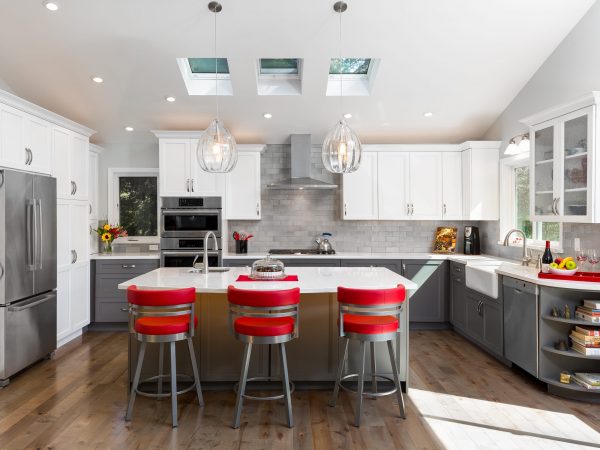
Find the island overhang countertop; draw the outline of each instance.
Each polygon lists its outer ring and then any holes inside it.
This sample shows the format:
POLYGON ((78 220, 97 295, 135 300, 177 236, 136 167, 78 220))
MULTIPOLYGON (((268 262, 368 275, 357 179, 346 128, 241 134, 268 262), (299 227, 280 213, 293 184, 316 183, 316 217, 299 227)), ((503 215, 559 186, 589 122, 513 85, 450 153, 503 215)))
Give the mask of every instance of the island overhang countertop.
POLYGON ((119 284, 119 289, 126 289, 133 284, 142 289, 170 289, 190 287, 194 287, 197 293, 208 293, 221 294, 226 293, 229 285, 233 285, 241 289, 260 290, 278 290, 299 287, 302 294, 319 293, 336 293, 339 286, 351 288, 374 289, 392 288, 400 284, 404 285, 409 294, 417 290, 418 285, 412 281, 395 273, 387 268, 379 267, 296 267, 290 268, 286 271, 288 275, 298 275, 298 281, 236 281, 240 275, 249 275, 250 271, 249 267, 232 267, 228 272, 213 272, 206 274, 190 271, 190 268, 159 268, 119 284))

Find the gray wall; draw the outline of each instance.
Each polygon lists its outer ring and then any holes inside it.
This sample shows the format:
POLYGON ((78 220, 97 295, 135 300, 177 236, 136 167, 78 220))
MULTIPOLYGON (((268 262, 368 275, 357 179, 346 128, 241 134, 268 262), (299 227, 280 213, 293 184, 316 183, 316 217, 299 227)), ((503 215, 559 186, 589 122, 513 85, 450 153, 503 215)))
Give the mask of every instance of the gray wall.
MULTIPOLYGON (((483 137, 484 140, 502 140, 501 157, 511 137, 528 130, 519 120, 529 115, 555 105, 575 99, 594 90, 600 90, 600 16, 600 3, 596 3, 534 75, 483 137)), ((600 224, 589 225, 577 224, 565 224, 564 243, 565 253, 573 253, 573 237, 581 237, 583 247, 594 247, 600 250, 600 224)), ((506 256, 514 255, 516 250, 503 248, 497 245, 499 231, 498 222, 483 222, 481 232, 486 238, 483 243, 486 252, 506 256)))
POLYGON ((158 142, 155 144, 135 144, 131 143, 115 144, 107 144, 102 146, 103 151, 99 159, 99 182, 98 203, 99 219, 107 219, 107 195, 108 173, 108 168, 158 168, 158 142))
MULTIPOLYGON (((290 145, 268 145, 261 159, 262 209, 262 221, 229 221, 229 231, 242 230, 254 235, 249 244, 249 252, 265 252, 272 248, 308 248, 314 246, 314 239, 322 232, 333 232, 332 242, 336 251, 387 252, 431 252, 436 226, 456 226, 460 229, 458 243, 461 251, 463 228, 468 222, 404 221, 345 221, 340 218, 341 187, 335 190, 299 191, 268 190, 266 184, 288 177, 290 173, 290 145)), ((312 147, 312 177, 341 184, 340 177, 326 172, 321 161, 320 147, 312 147)), ((229 251, 233 253, 235 249, 234 241, 228 236, 229 251)))

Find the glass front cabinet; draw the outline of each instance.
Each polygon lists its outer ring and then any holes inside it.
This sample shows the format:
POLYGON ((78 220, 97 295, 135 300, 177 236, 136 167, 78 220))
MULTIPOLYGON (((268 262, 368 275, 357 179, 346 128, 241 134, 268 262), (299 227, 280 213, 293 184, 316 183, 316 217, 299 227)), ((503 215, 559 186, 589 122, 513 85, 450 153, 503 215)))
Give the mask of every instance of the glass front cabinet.
POLYGON ((597 187, 600 174, 597 161, 595 136, 598 121, 595 101, 600 92, 596 92, 586 98, 587 102, 582 99, 559 108, 554 108, 521 121, 530 126, 531 155, 530 162, 530 189, 531 199, 530 203, 532 220, 546 222, 567 222, 596 223, 600 222, 600 192, 597 187))

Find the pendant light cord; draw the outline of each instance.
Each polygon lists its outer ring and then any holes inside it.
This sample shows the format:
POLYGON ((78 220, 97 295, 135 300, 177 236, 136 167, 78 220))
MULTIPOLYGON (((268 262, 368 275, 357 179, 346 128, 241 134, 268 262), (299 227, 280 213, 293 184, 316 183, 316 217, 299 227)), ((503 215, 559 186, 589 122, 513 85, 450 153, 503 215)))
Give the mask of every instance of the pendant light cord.
POLYGON ((343 12, 340 8, 339 15, 339 57, 340 75, 339 73, 340 81, 340 118, 342 117, 343 113, 343 70, 341 70, 342 66, 342 14, 343 12))
POLYGON ((218 89, 218 69, 217 46, 217 11, 215 7, 214 14, 214 44, 215 66, 215 93, 216 113, 216 117, 219 121, 219 112, 218 89))

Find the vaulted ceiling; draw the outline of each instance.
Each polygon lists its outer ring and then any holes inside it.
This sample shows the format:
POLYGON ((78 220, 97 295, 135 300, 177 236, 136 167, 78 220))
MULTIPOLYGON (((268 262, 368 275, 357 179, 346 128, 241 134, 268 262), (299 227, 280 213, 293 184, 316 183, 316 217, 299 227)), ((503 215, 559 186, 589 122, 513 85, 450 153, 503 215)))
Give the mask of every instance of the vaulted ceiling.
MULTIPOLYGON (((343 56, 381 58, 381 62, 370 96, 343 98, 342 111, 354 114, 349 121, 365 143, 418 142, 457 142, 480 137, 596 0, 347 0, 349 6, 343 17, 343 56), (425 111, 433 112, 433 117, 423 117, 425 111)), ((177 57, 213 57, 213 14, 207 10, 207 1, 189 0, 58 0, 59 10, 52 13, 42 6, 42 0, 0 0, 0 77, 15 94, 97 130, 94 142, 155 142, 151 129, 189 130, 205 128, 215 113, 213 96, 188 96, 176 62, 177 57), (89 79, 95 74, 104 78, 104 84, 95 84, 89 79), (177 97, 174 103, 165 102, 165 96, 177 97), (135 127, 133 132, 124 131, 125 126, 135 127)), ((222 0, 223 10, 218 17, 218 54, 229 59, 234 96, 220 97, 221 117, 240 143, 283 143, 291 133, 312 133, 317 144, 340 115, 340 98, 325 96, 329 59, 338 55, 338 17, 332 8, 333 1, 222 0), (302 96, 257 96, 256 59, 261 58, 303 58, 302 96), (262 117, 266 111, 274 116, 269 120, 262 117)))

